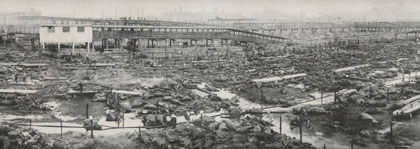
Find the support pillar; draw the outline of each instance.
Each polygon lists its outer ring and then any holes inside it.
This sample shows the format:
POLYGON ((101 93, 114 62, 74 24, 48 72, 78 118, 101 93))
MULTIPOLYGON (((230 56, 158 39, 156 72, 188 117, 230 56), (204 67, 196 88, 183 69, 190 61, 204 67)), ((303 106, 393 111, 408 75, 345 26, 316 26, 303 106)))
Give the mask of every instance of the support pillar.
POLYGON ((108 50, 108 39, 106 39, 105 41, 106 47, 107 52, 108 50))
POLYGON ((169 39, 169 47, 172 47, 172 39, 169 39))
POLYGON ((122 51, 123 47, 121 44, 123 40, 124 39, 119 39, 118 42, 119 40, 118 45, 120 50, 121 49, 122 51))
POLYGON ((114 39, 114 48, 118 48, 118 39, 114 39))
POLYGON ((35 39, 33 38, 30 39, 31 50, 34 50, 35 48, 35 39))
POLYGON ((73 54, 75 49, 74 42, 72 42, 72 54, 73 54))
POLYGON ((60 43, 58 43, 58 53, 60 50, 60 43))
POLYGON ((87 42, 87 51, 89 54, 90 50, 90 44, 91 43, 87 42))

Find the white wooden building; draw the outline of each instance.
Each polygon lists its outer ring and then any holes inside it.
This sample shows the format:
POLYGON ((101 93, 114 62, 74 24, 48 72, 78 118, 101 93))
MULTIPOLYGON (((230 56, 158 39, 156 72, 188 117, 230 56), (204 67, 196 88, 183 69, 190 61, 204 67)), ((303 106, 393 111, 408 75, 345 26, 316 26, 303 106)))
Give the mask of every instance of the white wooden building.
MULTIPOLYGON (((93 40, 93 33, 92 26, 84 25, 75 25, 71 24, 67 25, 63 24, 52 24, 48 25, 41 25, 39 29, 40 41, 44 50, 47 44, 57 44, 59 52, 60 50, 60 45, 64 44, 69 45, 71 45, 72 49, 72 53, 74 53, 75 45, 84 45, 88 52, 90 51, 90 47, 93 40)), ((92 49, 94 48, 92 44, 92 49)))

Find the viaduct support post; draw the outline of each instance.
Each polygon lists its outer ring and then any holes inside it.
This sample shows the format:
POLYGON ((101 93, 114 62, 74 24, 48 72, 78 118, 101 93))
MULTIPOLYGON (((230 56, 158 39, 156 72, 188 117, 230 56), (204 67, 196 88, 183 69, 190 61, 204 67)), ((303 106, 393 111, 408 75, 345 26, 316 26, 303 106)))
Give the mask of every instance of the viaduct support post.
POLYGON ((108 45, 109 47, 108 43, 108 39, 105 39, 106 49, 107 51, 108 49, 108 45))

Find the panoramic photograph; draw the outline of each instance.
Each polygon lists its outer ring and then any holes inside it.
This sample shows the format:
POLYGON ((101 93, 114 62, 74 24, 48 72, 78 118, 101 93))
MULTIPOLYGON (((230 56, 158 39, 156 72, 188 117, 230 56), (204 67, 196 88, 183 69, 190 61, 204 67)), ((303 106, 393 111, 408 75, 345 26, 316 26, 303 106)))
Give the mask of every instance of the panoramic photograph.
POLYGON ((0 149, 420 149, 420 4, 419 0, 154 0, 0 0, 0 149))

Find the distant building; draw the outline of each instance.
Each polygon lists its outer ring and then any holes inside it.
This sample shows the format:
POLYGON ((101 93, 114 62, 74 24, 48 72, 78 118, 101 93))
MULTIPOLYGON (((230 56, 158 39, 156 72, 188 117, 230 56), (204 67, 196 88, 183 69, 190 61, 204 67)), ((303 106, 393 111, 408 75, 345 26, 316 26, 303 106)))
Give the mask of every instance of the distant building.
POLYGON ((225 19, 218 17, 214 18, 216 19, 208 19, 208 23, 211 24, 216 24, 225 25, 237 23, 249 22, 256 21, 256 19, 225 19))
POLYGON ((71 45, 73 50, 72 51, 74 54, 75 45, 79 44, 84 45, 85 45, 86 49, 90 50, 90 46, 93 41, 93 33, 92 26, 84 25, 76 25, 52 24, 50 25, 41 25, 39 29, 40 41, 44 50, 47 44, 57 44, 58 48, 59 51, 60 49, 60 45, 62 44, 67 45, 71 45))
POLYGON ((22 12, 4 13, 0 13, 0 24, 21 24, 25 22, 21 22, 20 17, 36 16, 40 16, 42 13, 39 11, 35 11, 32 8, 30 12, 22 12))

